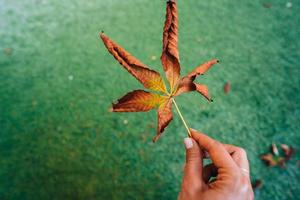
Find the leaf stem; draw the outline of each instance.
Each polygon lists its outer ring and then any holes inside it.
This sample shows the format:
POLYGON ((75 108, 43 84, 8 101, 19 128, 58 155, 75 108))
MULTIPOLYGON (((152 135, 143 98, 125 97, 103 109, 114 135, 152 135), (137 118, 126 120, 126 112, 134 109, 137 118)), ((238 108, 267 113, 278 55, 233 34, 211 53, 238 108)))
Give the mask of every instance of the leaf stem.
POLYGON ((172 100, 179 115, 188 133, 188 136, 191 137, 191 133, 186 122, 183 117, 180 111, 174 98, 172 98, 172 100))

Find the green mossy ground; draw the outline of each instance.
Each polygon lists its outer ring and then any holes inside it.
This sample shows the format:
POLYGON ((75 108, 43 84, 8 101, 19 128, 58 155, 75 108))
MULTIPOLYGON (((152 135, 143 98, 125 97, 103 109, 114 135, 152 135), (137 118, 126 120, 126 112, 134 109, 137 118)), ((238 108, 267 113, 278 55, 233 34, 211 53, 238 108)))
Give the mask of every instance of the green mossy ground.
MULTIPOLYGON (((159 59, 161 51, 162 29, 165 12, 165 1, 127 0, 92 0, 86 1, 72 0, 22 0, 0 0, 0 185, 0 199, 176 199, 180 185, 184 156, 183 139, 187 134, 176 112, 173 121, 159 141, 155 145, 150 141, 155 134, 156 113, 108 113, 111 102, 133 89, 143 87, 132 77, 109 55, 98 37, 98 32, 103 31, 150 67, 162 72, 159 59)), ((200 1, 196 0, 184 1, 178 0, 180 25, 179 47, 183 74, 187 72, 200 63, 216 57, 222 61, 197 81, 207 84, 215 103, 209 104, 199 94, 188 94, 180 96, 177 101, 189 125, 222 142, 237 145, 246 148, 251 165, 251 179, 263 179, 264 187, 255 193, 258 200, 274 199, 279 200, 298 199, 300 191, 299 185, 300 173, 296 163, 299 158, 299 153, 287 165, 287 169, 265 167, 258 156, 267 151, 270 143, 285 143, 300 148, 300 55, 299 2, 293 1, 292 7, 288 8, 285 1, 271 0, 272 8, 263 7, 264 1, 200 1), (225 95, 222 88, 225 81, 230 81, 232 86, 229 94, 225 95)))

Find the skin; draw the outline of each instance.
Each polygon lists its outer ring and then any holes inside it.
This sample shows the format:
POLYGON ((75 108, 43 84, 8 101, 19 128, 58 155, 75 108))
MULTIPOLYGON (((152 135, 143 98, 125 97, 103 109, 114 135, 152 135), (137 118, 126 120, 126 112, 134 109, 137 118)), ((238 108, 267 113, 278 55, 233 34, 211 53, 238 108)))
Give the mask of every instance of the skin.
POLYGON ((200 133, 195 130, 191 129, 191 133, 192 147, 186 149, 186 161, 181 189, 178 198, 180 200, 253 200, 254 197, 249 175, 249 165, 246 153, 244 149, 231 145, 221 143, 211 138, 204 134, 200 133), (203 159, 209 156, 213 163, 203 167, 203 159), (214 177, 214 180, 210 179, 214 177))

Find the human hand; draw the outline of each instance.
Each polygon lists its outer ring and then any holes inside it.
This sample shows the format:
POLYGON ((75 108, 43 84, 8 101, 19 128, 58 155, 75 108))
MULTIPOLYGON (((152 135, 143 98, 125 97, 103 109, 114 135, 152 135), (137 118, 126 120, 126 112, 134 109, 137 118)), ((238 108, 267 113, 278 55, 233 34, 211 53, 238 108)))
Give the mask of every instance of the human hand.
POLYGON ((181 200, 250 200, 254 199, 253 191, 251 185, 249 174, 249 165, 246 153, 243 149, 232 145, 222 144, 203 134, 191 129, 192 138, 185 138, 186 156, 186 161, 181 189, 178 199, 181 200), (203 159, 207 151, 213 163, 203 166, 203 159), (212 177, 216 177, 215 179, 211 180, 212 177))

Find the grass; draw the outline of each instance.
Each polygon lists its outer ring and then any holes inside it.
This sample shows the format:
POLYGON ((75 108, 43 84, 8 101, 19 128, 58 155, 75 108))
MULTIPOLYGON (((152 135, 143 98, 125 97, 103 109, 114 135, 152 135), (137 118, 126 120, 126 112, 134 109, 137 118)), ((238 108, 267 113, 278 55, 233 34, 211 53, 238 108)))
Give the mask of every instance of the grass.
MULTIPOLYGON (((162 73, 160 62, 162 31, 165 12, 165 1, 132 0, 122 1, 113 0, 67 1, 28 0, 20 1, 0 0, 0 105, 0 199, 177 199, 184 161, 183 139, 186 135, 186 131, 174 109, 174 119, 160 140, 154 145, 151 140, 155 133, 156 113, 108 113, 111 102, 133 89, 143 87, 123 69, 107 52, 98 38, 98 32, 103 31, 150 67, 162 73)), ((251 179, 264 179, 264 187, 256 192, 256 199, 271 199, 280 200, 297 199, 300 191, 299 183, 300 173, 296 163, 299 158, 299 153, 287 164, 287 169, 265 167, 258 156, 267 151, 271 142, 284 143, 299 148, 300 132, 300 67, 300 28, 300 4, 293 0, 291 9, 286 7, 286 1, 271 0, 272 8, 263 7, 264 1, 199 1, 195 0, 185 1, 178 0, 180 25, 179 47, 183 74, 187 72, 200 63, 216 57, 222 61, 197 81, 207 84, 214 99, 210 105, 199 94, 187 94, 177 98, 177 102, 189 125, 222 142, 237 145, 246 148, 251 166, 251 179), (225 81, 230 81, 232 86, 229 95, 224 95, 222 88, 225 81)))

